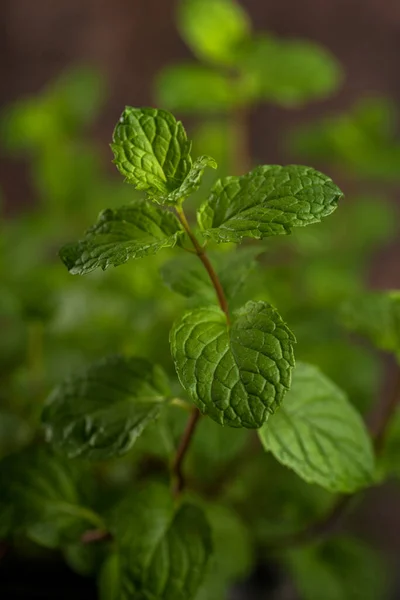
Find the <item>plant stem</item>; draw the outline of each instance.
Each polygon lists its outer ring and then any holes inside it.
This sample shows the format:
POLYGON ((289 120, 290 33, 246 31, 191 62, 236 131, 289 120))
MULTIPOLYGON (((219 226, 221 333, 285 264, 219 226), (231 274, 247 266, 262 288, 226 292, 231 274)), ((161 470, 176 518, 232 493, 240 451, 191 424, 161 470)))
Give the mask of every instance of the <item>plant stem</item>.
MULTIPOLYGON (((348 511, 358 494, 340 496, 325 516, 310 524, 304 529, 296 533, 276 542, 276 547, 291 547, 313 541, 322 537, 326 537, 334 531, 348 511)), ((394 388, 380 424, 376 431, 371 433, 373 440, 373 445, 376 456, 379 456, 383 449, 385 439, 391 420, 400 401, 400 367, 397 370, 394 388)))
POLYGON ((181 206, 175 210, 177 210, 178 217, 193 245, 197 255, 203 264, 207 272, 215 290, 221 310, 225 313, 228 325, 230 324, 229 309, 228 305, 222 286, 216 273, 207 255, 194 234, 191 230, 185 214, 181 206))
MULTIPOLYGON (((178 206, 176 210, 179 219, 183 227, 192 243, 198 257, 204 266, 208 274, 216 293, 221 310, 225 313, 228 326, 230 324, 229 309, 227 300, 224 291, 217 275, 209 259, 200 243, 191 229, 182 207, 178 206)), ((175 480, 174 487, 174 496, 179 495, 185 486, 185 482, 183 472, 183 463, 192 438, 201 415, 198 409, 194 408, 192 411, 181 439, 172 468, 172 472, 175 480)))
POLYGON ((200 417, 201 416, 200 411, 194 407, 188 420, 177 451, 172 467, 172 471, 175 481, 173 491, 175 496, 177 496, 181 493, 185 486, 185 481, 183 473, 183 463, 188 449, 200 417))

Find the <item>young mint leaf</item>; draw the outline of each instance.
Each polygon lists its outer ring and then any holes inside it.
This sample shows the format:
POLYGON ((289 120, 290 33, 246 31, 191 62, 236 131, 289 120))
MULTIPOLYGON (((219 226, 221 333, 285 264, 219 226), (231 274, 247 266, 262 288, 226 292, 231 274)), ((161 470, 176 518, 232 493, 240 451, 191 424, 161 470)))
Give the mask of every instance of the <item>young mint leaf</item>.
POLYGON ((218 308, 213 307, 197 309, 186 313, 172 328, 170 336, 171 350, 177 373, 182 384, 198 408, 221 425, 236 427, 259 428, 280 404, 285 393, 290 387, 292 368, 294 364, 293 350, 294 336, 273 307, 264 302, 249 302, 237 312, 232 325, 228 327, 225 314, 218 308))
POLYGON ((178 24, 182 37, 195 54, 201 59, 222 64, 234 64, 236 56, 236 47, 248 37, 250 30, 250 24, 248 16, 236 0, 181 0, 178 13, 178 24))
MULTIPOLYGON (((189 298, 193 297, 208 304, 215 303, 215 291, 203 266, 199 261, 193 261, 192 257, 184 255, 165 262, 161 269, 161 274, 165 284, 171 289, 185 297, 189 298)), ((238 293, 257 264, 255 257, 260 253, 260 249, 252 248, 246 248, 230 252, 220 252, 210 253, 209 257, 215 268, 227 298, 231 299, 238 293)))
POLYGON ((281 409, 259 430, 259 435, 264 448, 272 453, 280 462, 292 469, 301 477, 310 483, 315 483, 331 491, 351 493, 371 483, 374 469, 374 458, 370 438, 360 416, 349 402, 343 392, 315 367, 304 363, 297 363, 294 373, 292 386, 281 409))
POLYGON ((251 73, 257 82, 258 96, 266 100, 286 106, 298 105, 308 101, 325 97, 332 93, 338 86, 342 79, 340 66, 335 58, 323 47, 313 42, 302 40, 288 40, 275 38, 270 35, 262 35, 249 40, 241 50, 239 64, 247 73, 251 73))
POLYGON ((224 110, 235 105, 236 99, 232 83, 226 75, 206 66, 194 63, 176 65, 165 68, 158 76, 156 82, 156 94, 160 104, 173 111, 179 111, 189 113, 195 113, 214 112, 224 110))
POLYGON ((86 274, 98 268, 106 269, 112 266, 118 266, 133 258, 139 258, 156 253, 162 248, 175 246, 179 238, 183 233, 178 220, 173 214, 158 207, 147 201, 138 201, 131 205, 114 210, 108 209, 101 213, 96 224, 88 230, 83 240, 75 244, 64 245, 59 254, 62 260, 72 274, 86 274))
POLYGON ((75 541, 89 527, 104 527, 101 518, 83 505, 82 495, 78 485, 81 474, 76 467, 53 456, 42 449, 30 449, 18 454, 8 456, 0 462, 0 483, 1 489, 0 512, 0 533, 3 538, 12 531, 23 533, 37 543, 50 548, 55 548, 66 542, 75 541))
POLYGON ((375 346, 383 350, 394 353, 400 358, 400 291, 385 291, 383 292, 366 292, 361 296, 355 298, 344 303, 342 310, 343 322, 347 328, 367 337, 375 346))
POLYGON ((169 394, 168 382, 163 370, 144 359, 123 357, 117 355, 100 360, 78 374, 70 377, 53 391, 43 412, 42 420, 45 426, 47 439, 59 450, 70 458, 77 457, 99 460, 125 454, 132 446, 137 438, 148 424, 157 418, 169 394))
POLYGON ((186 133, 181 122, 176 121, 175 117, 167 111, 151 108, 138 108, 126 107, 114 131, 111 147, 115 156, 114 162, 121 173, 136 189, 145 191, 151 196, 166 195, 181 185, 191 168, 190 147, 186 133))
POLYGON ((182 184, 172 192, 165 196, 161 196, 157 197, 157 201, 166 205, 176 205, 184 200, 199 189, 204 172, 204 171, 207 166, 215 169, 217 168, 217 164, 214 159, 208 156, 201 156, 195 160, 188 174, 182 184))
POLYGON ((205 236, 219 242, 239 242, 246 237, 260 239, 270 236, 290 233, 293 227, 304 226, 318 222, 335 210, 342 193, 330 178, 311 168, 297 165, 281 166, 275 165, 259 166, 246 175, 238 177, 227 177, 216 182, 211 191, 210 197, 203 203, 198 212, 198 222, 205 236))
POLYGON ((192 504, 186 503, 176 506, 167 487, 151 482, 145 488, 137 489, 123 500, 115 512, 113 527, 120 557, 121 600, 150 600, 192 600, 204 578, 209 557, 212 551, 211 531, 202 509, 192 504))

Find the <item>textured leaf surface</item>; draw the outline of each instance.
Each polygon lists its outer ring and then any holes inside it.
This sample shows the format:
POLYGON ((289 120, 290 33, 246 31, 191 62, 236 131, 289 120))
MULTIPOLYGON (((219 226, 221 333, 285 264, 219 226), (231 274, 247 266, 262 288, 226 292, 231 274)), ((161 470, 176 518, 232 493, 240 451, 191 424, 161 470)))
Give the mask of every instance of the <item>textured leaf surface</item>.
MULTIPOLYGON (((216 303, 215 291, 203 266, 199 261, 193 260, 192 256, 185 255, 166 262, 161 269, 161 274, 164 281, 172 290, 188 298, 194 297, 208 303, 216 303)), ((215 269, 228 300, 234 297, 240 290, 245 283, 247 278, 257 265, 255 258, 261 251, 252 247, 230 252, 221 252, 208 254, 215 269)))
POLYGON ((278 460, 288 467, 293 469, 298 475, 310 483, 316 483, 333 492, 352 492, 371 483, 374 469, 374 459, 370 438, 360 416, 348 401, 343 392, 338 388, 315 367, 304 363, 297 363, 293 376, 293 383, 282 407, 259 431, 260 439, 266 450, 271 451, 278 460))
POLYGON ((258 95, 266 100, 287 106, 297 105, 312 100, 328 96, 337 88, 342 79, 340 66, 332 54, 320 45, 309 41, 280 39, 264 35, 252 39, 245 47, 241 57, 242 68, 254 75, 258 85, 258 95))
POLYGON ((188 45, 199 58, 222 64, 229 64, 235 61, 236 51, 236 46, 248 36, 250 28, 248 16, 236 0, 182 0, 178 14, 178 23, 182 37, 188 45))
POLYGON ((118 266, 133 258, 139 258, 156 253, 162 248, 175 246, 180 235, 183 234, 178 221, 174 215, 146 201, 139 201, 132 205, 113 210, 107 209, 101 213, 97 222, 92 228, 88 230, 83 240, 75 244, 64 245, 59 254, 62 260, 72 274, 86 274, 98 268, 106 269, 112 266, 118 266))
POLYGON ((215 111, 228 108, 235 104, 235 98, 233 87, 228 77, 206 66, 194 63, 170 66, 163 70, 156 80, 156 92, 159 104, 173 111, 182 111, 192 113, 204 113, 204 111, 215 111))
POLYGON ((166 195, 181 185, 191 167, 190 146, 183 125, 169 112, 152 108, 138 108, 126 107, 114 131, 111 147, 115 156, 114 162, 119 170, 125 177, 127 182, 133 184, 137 189, 146 191, 150 196, 166 195))
POLYGON ((78 456, 98 460, 120 455, 127 452, 146 426, 158 416, 169 393, 167 378, 162 370, 144 359, 123 357, 117 355, 99 361, 77 375, 71 377, 54 390, 43 412, 43 419, 48 440, 58 449, 71 458, 78 456))
POLYGON ((174 326, 170 334, 171 349, 180 381, 202 413, 207 414, 223 426, 258 428, 279 405, 291 381, 291 370, 294 364, 293 345, 295 338, 274 308, 263 302, 250 302, 237 312, 232 325, 228 328, 225 315, 219 308, 212 307, 195 310, 187 313, 174 326))
POLYGON ((400 291, 387 291, 385 292, 366 292, 362 295, 344 304, 342 312, 345 325, 351 330, 365 336, 377 347, 383 350, 396 353, 400 360, 400 291))
POLYGON ((204 172, 206 167, 217 168, 217 164, 214 159, 208 156, 201 156, 195 160, 188 174, 180 186, 166 196, 157 196, 157 202, 167 205, 175 205, 184 200, 199 189, 204 172))
POLYGON ((102 528, 101 519, 89 509, 82 505, 82 497, 78 487, 79 472, 74 466, 55 457, 43 450, 29 449, 19 454, 11 455, 0 462, 0 484, 1 488, 0 509, 0 534, 4 537, 11 531, 20 531, 39 544, 49 547, 57 547, 63 542, 77 539, 89 527, 102 528))
POLYGON ((297 165, 282 166, 276 165, 259 166, 247 175, 236 177, 228 177, 216 182, 207 201, 199 208, 198 221, 206 236, 218 242, 240 242, 245 236, 259 239, 275 235, 290 233, 293 227, 304 226, 318 222, 335 210, 342 193, 330 178, 311 168, 297 165))
POLYGON ((187 502, 176 508, 172 497, 168 489, 158 484, 147 484, 145 488, 134 492, 123 501, 116 512, 114 530, 120 554, 121 600, 188 600, 194 597, 204 577, 208 560, 212 550, 211 531, 202 509, 187 502))

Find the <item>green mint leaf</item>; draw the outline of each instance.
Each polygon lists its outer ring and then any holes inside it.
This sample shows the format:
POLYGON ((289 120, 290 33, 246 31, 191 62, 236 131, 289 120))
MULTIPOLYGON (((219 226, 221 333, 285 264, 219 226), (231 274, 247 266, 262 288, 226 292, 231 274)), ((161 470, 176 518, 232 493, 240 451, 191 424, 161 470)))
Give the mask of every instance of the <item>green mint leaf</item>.
POLYGON ((44 450, 31 448, 18 454, 8 456, 0 462, 0 484, 1 488, 0 511, 0 533, 3 537, 12 531, 22 533, 37 543, 51 548, 55 548, 66 542, 76 541, 87 528, 100 528, 104 526, 100 517, 84 505, 80 485, 82 474, 75 465, 63 461, 44 450))
POLYGON ((157 253, 160 249, 175 246, 179 238, 183 233, 178 220, 173 214, 158 207, 147 201, 138 201, 131 205, 114 210, 108 209, 101 213, 96 224, 86 232, 84 239, 77 243, 65 245, 60 252, 61 259, 72 274, 86 274, 98 268, 106 269, 112 266, 118 266, 133 258, 138 258, 157 253))
POLYGON ((203 203, 198 212, 198 222, 205 236, 219 242, 239 242, 246 237, 260 239, 270 236, 290 233, 293 227, 305 226, 320 221, 335 210, 342 193, 330 178, 311 168, 297 165, 281 166, 275 165, 259 166, 246 175, 238 177, 227 177, 216 182, 207 201, 203 203))
MULTIPOLYGON (((178 12, 178 24, 182 38, 199 58, 219 64, 234 64, 236 59, 236 50, 238 45, 249 36, 250 24, 248 16, 239 3, 234 0, 182 0, 178 12)), ((203 94, 208 92, 203 90, 203 94)))
POLYGON ((214 159, 208 156, 201 156, 195 160, 188 174, 182 184, 172 192, 165 196, 161 196, 157 197, 157 202, 167 205, 176 205, 184 200, 199 189, 204 172, 206 167, 217 168, 217 164, 214 159))
POLYGON ((342 313, 343 321, 347 328, 360 334, 366 337, 378 348, 396 354, 400 360, 400 291, 386 291, 384 292, 366 292, 362 295, 346 302, 342 308, 342 313))
POLYGON ((152 108, 138 108, 126 107, 114 131, 111 147, 115 156, 114 162, 119 170, 125 177, 127 182, 155 197, 166 195, 180 186, 189 172, 191 166, 190 147, 183 125, 170 113, 166 111, 152 108))
POLYGON ((301 477, 310 483, 315 483, 331 491, 351 493, 371 483, 374 469, 374 457, 370 439, 362 419, 347 399, 344 393, 315 367, 304 363, 297 363, 293 376, 292 387, 286 396, 284 406, 258 431, 261 441, 266 450, 270 451, 281 463, 292 469, 301 477))
POLYGON ((331 53, 321 46, 311 41, 278 39, 270 35, 263 35, 252 39, 242 48, 239 63, 244 71, 252 74, 256 82, 257 95, 265 100, 286 106, 291 106, 322 98, 327 96, 337 89, 342 80, 342 75, 340 65, 331 53))
POLYGON ((217 112, 234 106, 236 102, 233 84, 226 75, 206 66, 194 63, 189 63, 168 67, 163 70, 156 79, 156 94, 160 105, 164 106, 170 110, 191 113, 217 112))
MULTIPOLYGON (((185 255, 169 260, 161 267, 161 274, 164 282, 169 288, 187 298, 194 298, 208 304, 215 303, 215 291, 205 270, 204 266, 190 256, 185 255)), ((255 257, 260 253, 260 249, 249 248, 228 252, 209 253, 209 257, 215 268, 228 301, 238 293, 257 264, 255 257)))
POLYGON ((168 489, 160 484, 148 483, 146 487, 135 491, 124 499, 115 512, 113 527, 120 557, 121 600, 128 600, 132 598, 136 600, 192 600, 204 578, 209 557, 212 551, 211 531, 202 509, 192 504, 186 503, 176 507, 168 489))
POLYGON ((70 458, 77 457, 99 460, 124 454, 131 448, 137 438, 148 424, 157 418, 169 393, 168 382, 162 370, 144 359, 123 357, 117 355, 100 360, 78 374, 70 377, 53 391, 43 412, 42 420, 45 426, 47 439, 59 450, 70 458))
POLYGON ((293 350, 294 336, 273 307, 263 302, 249 302, 237 312, 232 325, 228 327, 225 314, 217 307, 203 308, 188 312, 174 325, 170 335, 171 350, 177 373, 181 383, 199 409, 220 424, 236 427, 259 428, 280 404, 285 393, 290 387, 292 368, 294 364, 293 350))

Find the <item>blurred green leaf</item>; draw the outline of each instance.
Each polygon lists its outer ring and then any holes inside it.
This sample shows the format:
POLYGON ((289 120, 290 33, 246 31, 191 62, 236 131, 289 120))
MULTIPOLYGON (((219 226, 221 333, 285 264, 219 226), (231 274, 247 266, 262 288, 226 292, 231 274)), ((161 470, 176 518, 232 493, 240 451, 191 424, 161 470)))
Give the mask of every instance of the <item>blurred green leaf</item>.
POLYGON ((121 600, 121 592, 120 587, 121 583, 120 574, 120 558, 119 553, 115 552, 110 554, 103 564, 99 574, 98 583, 99 600, 121 600))
MULTIPOLYGON (((218 172, 224 175, 228 173, 229 165, 228 166, 230 152, 234 143, 234 137, 232 129, 229 124, 227 119, 221 118, 209 119, 196 125, 191 134, 193 141, 193 154, 198 155, 203 152, 214 157, 219 167, 218 172)), ((215 176, 214 172, 208 172, 212 177, 208 176, 207 187, 204 185, 204 193, 208 193, 212 185, 215 181, 215 176)), ((207 172, 205 178, 207 177, 207 172)))
POLYGON ((63 556, 68 566, 77 573, 84 576, 91 576, 95 574, 101 564, 104 554, 104 549, 102 544, 88 543, 79 542, 77 543, 70 543, 63 548, 63 556))
POLYGON ((156 88, 156 94, 159 104, 172 111, 204 114, 206 112, 214 112, 228 109, 235 104, 234 86, 227 76, 206 66, 194 63, 176 65, 165 68, 157 77, 155 84, 156 88))
POLYGON ((243 579, 248 576, 254 559, 250 535, 245 525, 234 511, 222 505, 214 504, 202 504, 208 521, 211 527, 214 551, 206 577, 194 600, 207 600, 211 598, 224 598, 230 584, 243 579))
POLYGON ((341 69, 338 62, 330 52, 321 46, 313 42, 305 40, 288 40, 276 38, 270 35, 259 35, 246 43, 242 49, 239 64, 243 69, 254 74, 259 98, 287 106, 293 106, 329 96, 337 89, 342 79, 341 69))
MULTIPOLYGON (((188 298, 194 297, 209 304, 215 303, 216 297, 214 289, 203 265, 191 256, 180 256, 164 263, 160 271, 165 284, 174 291, 188 298)), ((226 296, 228 300, 233 298, 245 283, 248 276, 256 267, 255 256, 260 253, 260 249, 252 248, 245 249, 228 252, 216 252, 209 255, 211 262, 215 265, 217 273, 226 296)))
POLYGON ((3 459, 0 464, 0 485, 2 492, 0 503, 0 536, 4 537, 15 532, 21 532, 37 543, 53 549, 66 541, 75 541, 87 528, 103 528, 103 522, 99 516, 83 504, 84 500, 79 490, 80 469, 53 456, 46 451, 29 449, 19 454, 11 455, 3 459))
POLYGON ((50 396, 43 412, 42 419, 46 429, 47 440, 52 442, 55 447, 69 457, 81 457, 99 460, 121 455, 129 450, 148 423, 157 418, 169 394, 168 380, 162 370, 144 359, 112 356, 95 363, 80 373, 67 379, 64 383, 57 387, 50 396))
POLYGON ((180 32, 185 42, 200 59, 226 65, 235 64, 237 46, 248 38, 250 31, 250 22, 246 13, 236 0, 180 0, 178 12, 178 24, 180 32))
POLYGON ((342 313, 343 321, 347 328, 360 334, 368 338, 376 347, 386 351, 395 353, 400 360, 400 292, 396 291, 387 291, 385 292, 366 292, 344 303, 342 309, 342 313))
POLYGON ((379 555, 371 548, 359 541, 349 538, 341 537, 318 545, 290 551, 287 555, 287 563, 302 600, 354 600, 384 600, 386 596, 386 570, 379 555))
POLYGON ((72 68, 61 75, 57 80, 46 87, 41 94, 16 103, 5 111, 1 124, 2 141, 11 152, 27 150, 36 152, 39 148, 45 151, 59 147, 61 139, 71 139, 76 132, 95 118, 103 101, 103 79, 100 73, 93 68, 83 66, 72 68))
POLYGON ((220 486, 221 499, 227 504, 236 508, 244 518, 254 540, 260 550, 265 549, 269 554, 271 549, 281 537, 285 537, 301 531, 312 522, 321 519, 331 510, 336 499, 334 495, 319 486, 307 483, 292 471, 282 465, 269 453, 254 452, 246 461, 241 461, 236 467, 233 473, 225 472, 224 484, 220 486))
MULTIPOLYGON (((12 412, 1 409, 0 412, 0 458, 2 456, 18 450, 29 443, 32 440, 33 430, 31 426, 28 422, 12 412)), ((11 408, 16 411, 15 403, 11 408)))
POLYGON ((302 126, 291 136, 291 149, 297 154, 307 158, 328 161, 365 180, 390 181, 398 181, 400 171, 400 143, 393 134, 396 130, 393 106, 391 102, 384 98, 367 98, 361 100, 347 112, 337 115, 333 114, 309 125, 302 126))
POLYGON ((212 551, 211 531, 204 512, 197 506, 187 503, 176 506, 168 488, 158 484, 147 483, 146 487, 135 491, 129 495, 120 503, 115 511, 113 521, 113 529, 119 549, 120 561, 121 600, 135 597, 139 600, 144 600, 151 597, 155 600, 165 598, 166 589, 170 597, 179 600, 189 600, 194 598, 204 578, 209 557, 212 551))
POLYGON ((331 491, 350 493, 373 482, 374 459, 371 441, 362 420, 340 389, 331 382, 315 367, 302 363, 298 363, 294 372, 292 386, 286 396, 282 407, 259 431, 260 439, 266 450, 272 452, 276 458, 308 482, 318 484, 331 491))

